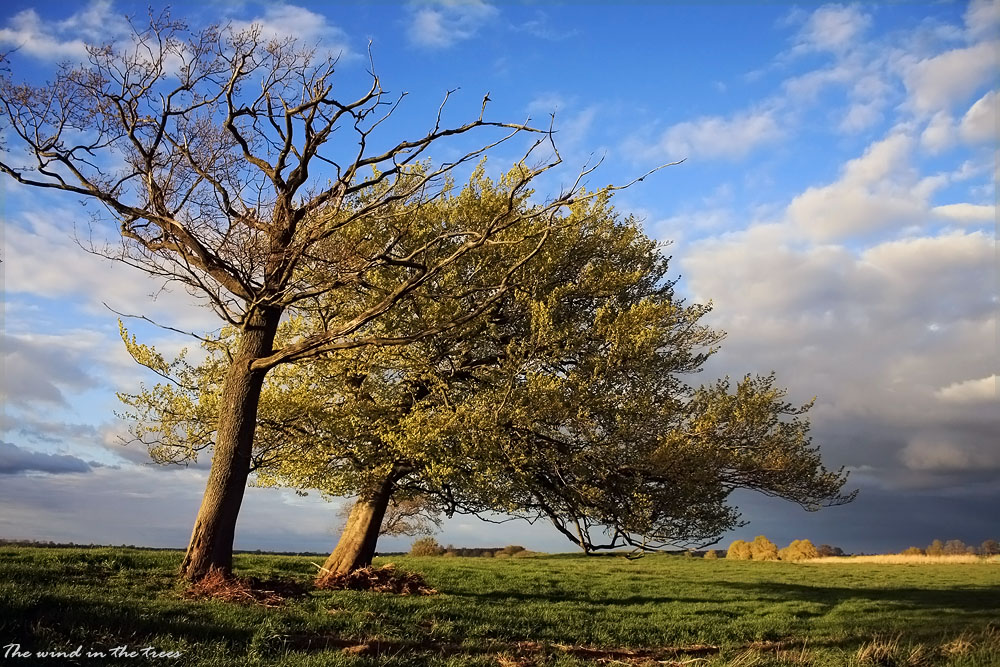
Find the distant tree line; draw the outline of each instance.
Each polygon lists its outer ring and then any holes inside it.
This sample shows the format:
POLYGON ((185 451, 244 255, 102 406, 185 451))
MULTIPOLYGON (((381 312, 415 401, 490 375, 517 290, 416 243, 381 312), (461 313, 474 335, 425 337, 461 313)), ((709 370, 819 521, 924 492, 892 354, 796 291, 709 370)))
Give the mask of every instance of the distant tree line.
POLYGON ((973 545, 966 545, 962 540, 954 539, 943 542, 939 539, 934 539, 927 547, 923 548, 912 546, 900 552, 904 555, 926 555, 931 556, 954 555, 977 555, 986 557, 1000 554, 1000 543, 994 539, 985 539, 978 548, 973 545))
POLYGON ((452 545, 442 546, 433 537, 422 537, 413 542, 409 555, 414 556, 475 557, 498 558, 523 557, 535 555, 535 551, 530 551, 519 545, 508 545, 504 547, 484 547, 464 548, 456 547, 452 545))

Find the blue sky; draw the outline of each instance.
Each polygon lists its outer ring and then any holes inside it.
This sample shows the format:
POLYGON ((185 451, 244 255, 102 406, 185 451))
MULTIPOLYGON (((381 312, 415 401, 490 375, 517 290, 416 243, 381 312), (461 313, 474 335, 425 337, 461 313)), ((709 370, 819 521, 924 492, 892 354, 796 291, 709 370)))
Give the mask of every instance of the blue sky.
MULTIPOLYGON (((729 333, 721 353, 710 362, 704 378, 774 370, 794 401, 818 397, 812 415, 815 439, 830 466, 847 466, 861 495, 854 504, 817 513, 746 494, 737 498, 751 524, 727 539, 765 534, 782 543, 802 536, 857 551, 897 549, 939 538, 975 542, 997 536, 993 509, 1000 504, 1000 413, 997 403, 996 149, 1000 3, 987 1, 840 5, 765 3, 492 3, 480 1, 392 3, 177 3, 172 14, 196 26, 216 21, 257 22, 272 35, 291 34, 342 57, 336 83, 347 97, 365 86, 368 42, 385 88, 408 95, 390 130, 399 137, 423 133, 447 90, 455 89, 447 116, 458 123, 475 115, 487 90, 492 119, 546 122, 553 111, 565 169, 540 185, 553 191, 583 164, 604 157, 590 185, 627 181, 658 164, 686 159, 616 196, 618 209, 642 217, 648 235, 668 242, 683 295, 716 305, 710 322, 729 333)), ((150 380, 127 357, 118 338, 115 310, 142 314, 183 329, 208 330, 218 325, 183 292, 169 292, 139 273, 98 260, 76 246, 73 233, 84 234, 92 211, 71 197, 24 190, 3 180, 4 410, 0 463, 0 536, 184 546, 205 484, 204 465, 182 470, 149 466, 144 451, 120 446, 115 394, 150 380)), ((14 76, 42 80, 59 61, 80 59, 83 44, 123 33, 123 14, 143 15, 146 5, 103 0, 86 4, 7 2, 0 12, 0 49, 18 48, 11 61, 14 76)), ((250 489, 237 533, 238 548, 329 549, 338 520, 333 505, 287 492, 250 489)), ((439 540, 468 546, 518 542, 544 551, 571 547, 543 526, 493 525, 458 519, 448 522, 439 540)), ((135 323, 135 331, 168 351, 189 344, 183 337, 135 323)), ((504 146, 490 157, 496 170, 519 156, 504 146)), ((385 540, 383 549, 405 549, 406 541, 385 540)))

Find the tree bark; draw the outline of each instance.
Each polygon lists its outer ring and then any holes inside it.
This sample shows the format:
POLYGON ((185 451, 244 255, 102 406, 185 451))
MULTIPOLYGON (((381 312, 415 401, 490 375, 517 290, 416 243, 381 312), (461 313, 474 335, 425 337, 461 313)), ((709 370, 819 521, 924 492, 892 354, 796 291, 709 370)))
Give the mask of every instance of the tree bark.
POLYGON ((220 570, 228 575, 232 570, 232 554, 236 523, 249 476, 257 412, 265 371, 251 371, 252 361, 270 354, 281 313, 280 309, 268 309, 253 315, 241 334, 237 350, 224 380, 211 469, 203 499, 181 569, 181 575, 188 580, 198 580, 213 570, 220 570))
POLYGON ((372 563, 380 530, 395 484, 394 479, 391 477, 386 480, 370 495, 358 499, 351 512, 337 545, 323 565, 323 569, 317 579, 317 584, 334 575, 349 573, 354 570, 366 567, 372 563))

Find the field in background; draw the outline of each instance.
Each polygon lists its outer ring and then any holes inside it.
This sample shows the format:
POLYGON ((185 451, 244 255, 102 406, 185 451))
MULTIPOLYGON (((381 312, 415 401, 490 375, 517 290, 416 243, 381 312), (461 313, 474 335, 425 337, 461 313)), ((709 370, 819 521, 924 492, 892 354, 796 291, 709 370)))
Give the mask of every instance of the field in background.
POLYGON ((982 557, 974 555, 942 555, 938 556, 891 554, 833 557, 827 557, 812 559, 801 562, 812 564, 822 563, 871 564, 965 564, 1000 565, 1000 557, 982 557))
MULTIPOLYGON (((802 666, 885 665, 984 667, 1000 664, 1000 604, 1000 565, 949 563, 910 567, 853 560, 856 566, 837 568, 825 564, 712 560, 657 555, 631 561, 612 556, 553 555, 516 559, 394 557, 397 567, 420 572, 441 593, 426 598, 343 591, 317 591, 278 608, 186 600, 174 575, 182 554, 124 549, 49 549, 0 547, 0 646, 18 642, 23 650, 142 648, 182 652, 183 658, 156 660, 158 665, 276 665, 290 667, 330 665, 501 665, 505 666, 611 664, 802 666)), ((240 574, 312 579, 314 557, 241 555, 235 560, 240 574)), ((146 659, 17 661, 11 664, 141 664, 146 659)))

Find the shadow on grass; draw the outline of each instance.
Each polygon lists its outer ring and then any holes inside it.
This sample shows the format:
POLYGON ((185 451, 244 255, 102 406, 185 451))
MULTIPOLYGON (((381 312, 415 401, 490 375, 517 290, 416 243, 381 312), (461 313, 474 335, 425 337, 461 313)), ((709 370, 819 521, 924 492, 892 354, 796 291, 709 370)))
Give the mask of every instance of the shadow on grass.
POLYGON ((0 598, 0 618, 6 619, 0 626, 5 635, 16 637, 25 648, 49 649, 54 640, 81 641, 100 637, 133 645, 155 637, 169 636, 195 642, 220 641, 241 643, 250 640, 252 633, 245 625, 241 627, 236 623, 225 623, 211 610, 192 604, 177 603, 164 605, 162 601, 97 601, 69 595, 45 594, 24 603, 0 598))
POLYGON ((960 587, 941 589, 903 588, 898 587, 882 588, 852 588, 772 582, 715 581, 709 585, 730 590, 740 590, 759 601, 784 601, 790 599, 833 606, 850 601, 862 601, 899 604, 913 609, 944 610, 957 610, 969 612, 989 612, 995 618, 1000 609, 1000 587, 960 587))

